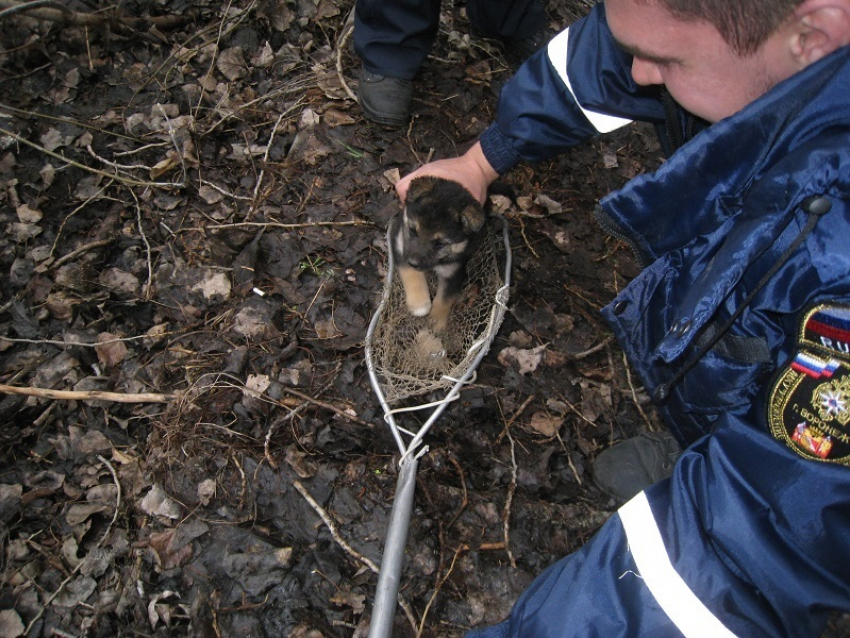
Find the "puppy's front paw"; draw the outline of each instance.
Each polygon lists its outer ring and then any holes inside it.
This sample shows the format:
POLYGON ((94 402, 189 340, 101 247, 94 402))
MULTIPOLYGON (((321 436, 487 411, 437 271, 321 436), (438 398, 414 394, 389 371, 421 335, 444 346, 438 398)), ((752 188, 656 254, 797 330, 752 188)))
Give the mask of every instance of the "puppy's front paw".
POLYGON ((420 317, 426 317, 431 311, 431 307, 432 305, 430 299, 426 299, 412 300, 408 299, 408 310, 413 316, 420 317))
POLYGON ((399 266, 398 270, 403 286, 405 293, 406 304, 409 311, 413 316, 422 317, 427 316, 431 311, 432 305, 428 285, 425 274, 422 272, 406 266, 399 266))

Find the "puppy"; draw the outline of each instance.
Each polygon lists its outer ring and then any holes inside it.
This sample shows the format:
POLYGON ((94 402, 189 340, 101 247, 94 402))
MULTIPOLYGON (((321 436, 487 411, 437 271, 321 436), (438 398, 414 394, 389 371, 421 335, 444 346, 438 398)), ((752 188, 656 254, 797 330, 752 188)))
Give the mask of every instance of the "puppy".
POLYGON ((402 282, 408 309, 415 316, 430 316, 436 333, 444 332, 451 309, 463 289, 466 279, 466 263, 477 247, 479 233, 485 222, 485 211, 466 189, 454 181, 427 176, 415 179, 410 183, 403 211, 393 219, 390 229, 390 240, 396 271, 402 282), (435 272, 437 280, 437 289, 432 303, 427 280, 427 272, 435 272))

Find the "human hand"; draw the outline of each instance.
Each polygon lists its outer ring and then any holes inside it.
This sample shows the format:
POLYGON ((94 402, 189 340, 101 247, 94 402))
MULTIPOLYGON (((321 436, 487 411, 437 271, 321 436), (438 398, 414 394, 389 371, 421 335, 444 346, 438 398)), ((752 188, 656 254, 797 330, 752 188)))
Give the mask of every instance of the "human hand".
POLYGON ((458 157, 435 161, 424 165, 401 179, 395 187, 400 200, 405 201, 410 182, 417 177, 428 176, 438 177, 451 180, 460 184, 469 191, 476 200, 483 204, 486 200, 488 187, 499 176, 486 159, 481 149, 480 143, 476 143, 469 151, 458 157))

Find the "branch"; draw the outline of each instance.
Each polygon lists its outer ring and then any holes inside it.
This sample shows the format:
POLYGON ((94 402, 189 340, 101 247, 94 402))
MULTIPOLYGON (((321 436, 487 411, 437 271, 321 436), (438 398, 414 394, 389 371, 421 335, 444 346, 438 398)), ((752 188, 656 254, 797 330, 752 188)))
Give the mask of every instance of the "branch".
POLYGON ((60 400, 101 400, 122 403, 164 403, 174 399, 175 395, 166 394, 146 393, 130 394, 92 390, 88 391, 63 391, 43 388, 11 386, 0 383, 0 393, 39 397, 60 400))
POLYGON ((186 16, 170 15, 146 17, 138 17, 121 13, 115 10, 93 14, 71 11, 60 2, 53 0, 34 0, 30 2, 19 2, 15 0, 0 0, 0 18, 22 13, 33 18, 52 21, 73 26, 96 26, 112 23, 118 23, 135 30, 141 30, 146 29, 150 26, 155 26, 159 29, 169 29, 181 26, 189 22, 190 18, 186 16))

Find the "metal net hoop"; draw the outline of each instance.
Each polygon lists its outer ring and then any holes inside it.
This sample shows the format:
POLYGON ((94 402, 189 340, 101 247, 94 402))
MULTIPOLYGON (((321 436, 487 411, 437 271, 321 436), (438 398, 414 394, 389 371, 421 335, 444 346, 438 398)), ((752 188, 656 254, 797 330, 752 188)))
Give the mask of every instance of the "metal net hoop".
MULTIPOLYGON (((467 264, 467 281, 461 296, 452 308, 445 333, 436 335, 428 317, 413 317, 407 309, 403 287, 399 277, 394 276, 391 253, 388 273, 381 304, 373 319, 366 341, 366 356, 379 386, 375 388, 389 406, 395 406, 405 399, 452 387, 476 365, 494 337, 504 316, 508 295, 510 264, 510 250, 505 220, 494 216, 485 225, 479 245, 467 264)), ((436 277, 429 277, 432 299, 436 288, 436 277)))

